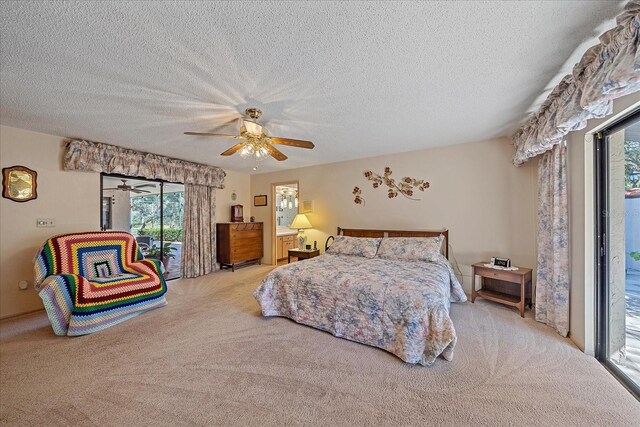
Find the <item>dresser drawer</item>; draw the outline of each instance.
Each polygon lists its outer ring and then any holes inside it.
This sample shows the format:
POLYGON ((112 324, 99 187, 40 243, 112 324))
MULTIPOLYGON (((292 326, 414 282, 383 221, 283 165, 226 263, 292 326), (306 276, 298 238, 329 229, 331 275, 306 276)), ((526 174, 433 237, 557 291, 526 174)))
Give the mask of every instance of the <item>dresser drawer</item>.
POLYGON ((262 247, 262 240, 259 236, 255 238, 239 239, 235 239, 230 242, 230 248, 232 249, 236 248, 249 247, 262 247))
POLYGON ((260 230, 255 231, 251 230, 253 231, 232 231, 231 234, 231 241, 251 239, 255 240, 260 241, 262 237, 262 231, 260 230))
POLYGON ((486 278, 488 278, 505 281, 519 283, 520 281, 520 277, 512 272, 508 271, 498 270, 490 268, 480 268, 476 267, 476 274, 486 278))
POLYGON ((262 230, 263 223, 238 223, 236 224, 232 224, 230 228, 232 232, 239 231, 237 232, 252 231, 258 231, 262 230))
POLYGON ((251 259, 262 258, 262 251, 257 248, 253 247, 245 247, 241 248, 231 249, 231 263, 240 262, 251 259))

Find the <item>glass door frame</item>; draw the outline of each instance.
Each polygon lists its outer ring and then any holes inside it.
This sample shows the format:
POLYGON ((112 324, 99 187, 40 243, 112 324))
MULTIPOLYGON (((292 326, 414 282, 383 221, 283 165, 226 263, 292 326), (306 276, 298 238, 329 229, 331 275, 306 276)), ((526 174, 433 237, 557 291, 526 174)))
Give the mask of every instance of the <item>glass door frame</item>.
MULTIPOLYGON (((111 177, 134 180, 133 179, 159 183, 160 188, 159 197, 160 208, 159 212, 160 220, 160 260, 164 257, 164 191, 164 183, 171 183, 171 182, 158 179, 150 179, 142 177, 136 177, 119 174, 100 173, 100 224, 102 227, 103 221, 102 198, 104 188, 103 179, 105 177, 111 177)), ((181 277, 174 277, 165 280, 174 280, 181 277)), ((178 185, 183 183, 174 183, 178 185)))
POLYGON ((595 207, 595 270, 595 312, 596 316, 595 351, 595 356, 636 398, 640 400, 640 385, 636 383, 609 359, 610 322, 610 294, 609 279, 610 275, 609 254, 609 219, 608 214, 610 210, 609 201, 609 137, 640 120, 640 110, 634 110, 600 132, 594 133, 594 153, 595 207))

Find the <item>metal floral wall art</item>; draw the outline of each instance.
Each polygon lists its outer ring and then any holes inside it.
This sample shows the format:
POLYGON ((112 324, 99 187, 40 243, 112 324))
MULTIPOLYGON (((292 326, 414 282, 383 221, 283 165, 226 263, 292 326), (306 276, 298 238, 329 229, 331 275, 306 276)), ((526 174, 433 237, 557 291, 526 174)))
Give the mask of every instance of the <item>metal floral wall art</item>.
POLYGON ((363 205, 366 203, 365 202, 361 195, 361 190, 357 185, 353 190, 352 192, 355 197, 354 199, 354 203, 363 205))
MULTIPOLYGON (((414 192, 417 190, 422 192, 426 189, 430 187, 430 183, 425 180, 420 180, 409 177, 404 177, 397 182, 392 176, 391 178, 392 172, 390 167, 385 167, 383 176, 369 171, 365 171, 364 175, 367 180, 372 181, 373 189, 381 187, 383 183, 384 185, 388 186, 387 193, 389 199, 395 198, 400 194, 401 194, 408 199, 418 201, 419 199, 414 197, 414 192)), ((358 187, 354 187, 353 191, 355 203, 364 205, 364 200, 361 194, 361 189, 358 187)))

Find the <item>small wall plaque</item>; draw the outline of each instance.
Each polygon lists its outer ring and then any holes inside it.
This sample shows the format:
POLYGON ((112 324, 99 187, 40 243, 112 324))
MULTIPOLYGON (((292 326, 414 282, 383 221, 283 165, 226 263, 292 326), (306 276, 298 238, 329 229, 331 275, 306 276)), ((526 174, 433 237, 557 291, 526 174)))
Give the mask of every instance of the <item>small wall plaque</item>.
POLYGON ((3 178, 3 184, 2 197, 18 202, 26 202, 37 198, 37 172, 23 166, 13 166, 13 167, 2 168, 3 178))
POLYGON ((313 213, 313 204, 314 204, 313 200, 306 200, 302 202, 302 213, 313 213))
POLYGON ((254 206, 267 206, 267 195, 257 195, 259 196, 254 196, 254 206))

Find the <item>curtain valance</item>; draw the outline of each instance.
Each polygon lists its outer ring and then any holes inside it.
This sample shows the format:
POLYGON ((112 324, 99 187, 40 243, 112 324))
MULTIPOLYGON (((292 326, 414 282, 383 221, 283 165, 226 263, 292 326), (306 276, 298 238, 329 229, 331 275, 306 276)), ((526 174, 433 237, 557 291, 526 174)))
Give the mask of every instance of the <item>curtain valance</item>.
POLYGON ((64 160, 64 170, 87 171, 120 174, 135 177, 143 177, 149 179, 159 179, 172 182, 201 185, 218 188, 224 188, 224 180, 226 173, 220 168, 133 150, 102 143, 97 143, 81 140, 73 140, 68 143, 64 160))
POLYGON ((560 142, 567 133, 584 128, 588 119, 604 117, 612 111, 612 100, 640 90, 640 56, 639 52, 640 10, 640 0, 632 0, 626 4, 624 12, 616 18, 617 26, 601 35, 599 44, 591 47, 574 67, 571 75, 567 75, 553 90, 539 109, 512 137, 516 150, 514 164, 518 165, 538 155, 547 151, 560 142))

